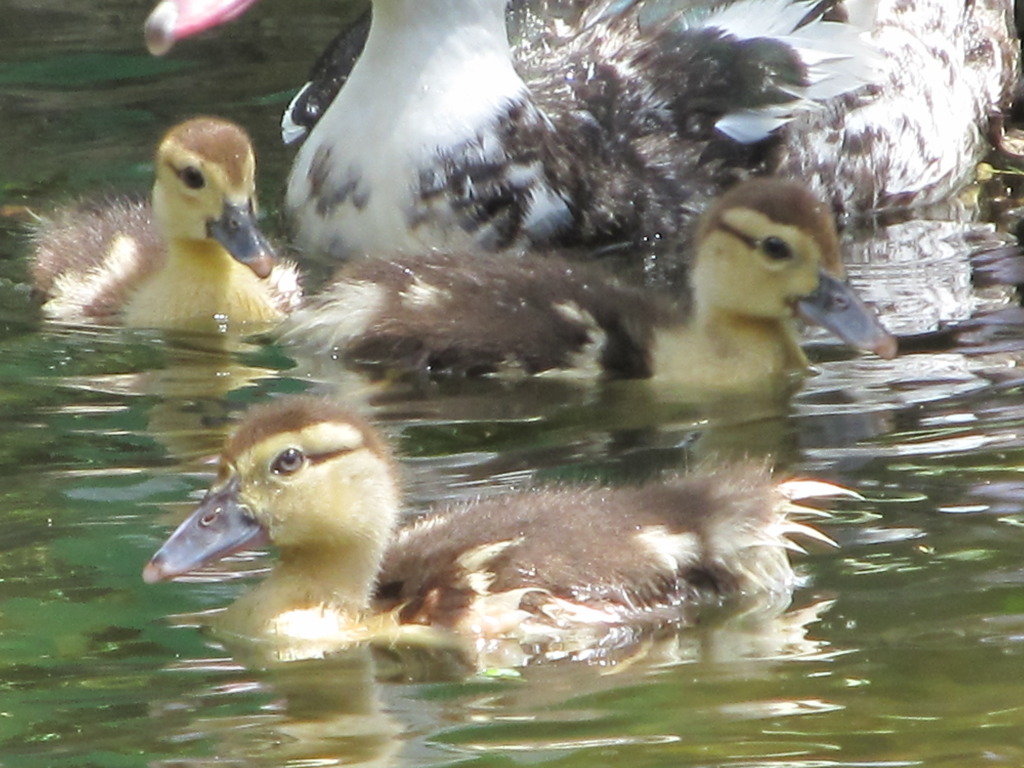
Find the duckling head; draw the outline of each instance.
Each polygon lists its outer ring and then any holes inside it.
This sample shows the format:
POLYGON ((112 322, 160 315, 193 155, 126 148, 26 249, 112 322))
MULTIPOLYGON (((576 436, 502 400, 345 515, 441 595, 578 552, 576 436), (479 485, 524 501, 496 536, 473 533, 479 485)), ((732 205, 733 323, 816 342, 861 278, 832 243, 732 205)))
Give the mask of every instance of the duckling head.
POLYGON ((216 481, 193 514, 183 522, 145 567, 142 578, 150 583, 179 576, 245 548, 271 543, 281 549, 281 561, 274 574, 279 589, 284 571, 292 574, 289 588, 301 591, 300 601, 320 591, 330 594, 318 601, 341 603, 356 612, 365 606, 387 542, 391 539, 400 504, 391 456, 385 444, 362 420, 328 401, 312 398, 289 398, 255 409, 225 446, 216 481))
POLYGON ((153 192, 153 211, 158 226, 169 241, 196 243, 215 241, 237 261, 249 267, 258 278, 267 278, 274 265, 273 251, 256 224, 255 181, 255 158, 249 136, 235 124, 217 118, 199 117, 184 122, 171 129, 159 145, 156 157, 156 177, 153 192))
POLYGON ((896 341, 882 326, 878 319, 846 283, 834 221, 826 206, 800 183, 764 177, 743 182, 721 197, 704 216, 697 231, 697 253, 692 275, 696 319, 704 324, 723 323, 723 318, 754 323, 786 322, 795 316, 827 328, 849 344, 890 359, 896 352, 896 341))

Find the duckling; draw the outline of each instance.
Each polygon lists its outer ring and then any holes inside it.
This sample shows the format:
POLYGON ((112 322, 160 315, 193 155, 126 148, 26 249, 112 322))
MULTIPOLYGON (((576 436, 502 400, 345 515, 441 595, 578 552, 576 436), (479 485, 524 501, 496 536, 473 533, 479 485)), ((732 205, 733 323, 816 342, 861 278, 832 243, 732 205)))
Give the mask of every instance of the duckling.
POLYGON ((122 322, 127 326, 200 329, 213 325, 277 322, 298 305, 301 297, 296 266, 286 262, 276 264, 273 251, 255 221, 255 158, 249 138, 239 126, 219 118, 196 117, 171 128, 157 147, 155 177, 151 203, 124 198, 91 202, 57 212, 51 219, 40 224, 35 233, 31 270, 36 291, 44 298, 43 311, 49 318, 69 322, 122 322))
POLYGON ((694 623, 702 606, 742 598, 788 601, 796 579, 786 552, 790 533, 822 538, 822 533, 787 517, 792 489, 773 486, 763 468, 731 468, 632 487, 567 486, 529 490, 438 508, 400 529, 401 501, 393 459, 384 441, 366 422, 330 401, 297 395, 255 407, 227 441, 214 484, 193 514, 175 531, 144 568, 143 579, 151 583, 180 576, 241 549, 273 543, 281 554, 267 579, 227 608, 217 623, 224 632, 283 643, 332 640, 341 646, 381 637, 402 637, 403 627, 426 627, 479 644, 513 642, 566 650, 631 642, 659 627, 694 623))
POLYGON ((803 186, 791 181, 764 178, 745 181, 722 196, 704 216, 695 241, 689 318, 664 298, 642 289, 616 283, 602 269, 549 257, 435 253, 418 256, 358 260, 345 267, 327 290, 283 323, 277 331, 282 341, 338 356, 360 368, 433 374, 477 375, 511 370, 533 375, 547 370, 594 366, 609 378, 645 378, 655 374, 678 382, 713 388, 746 388, 807 366, 793 323, 795 314, 830 329, 850 344, 891 358, 896 342, 844 281, 836 231, 830 211, 803 186))
MULTIPOLYGON (((305 92, 288 116, 337 93, 298 152, 286 194, 301 245, 342 258, 369 253, 414 253, 434 247, 450 250, 522 251, 570 246, 588 249, 614 247, 670 262, 679 252, 662 253, 651 244, 689 235, 695 217, 720 190, 749 174, 778 173, 805 180, 840 213, 854 213, 925 204, 946 198, 969 181, 986 147, 989 117, 1006 109, 1015 88, 1019 46, 1006 0, 979 0, 954 9, 941 0, 850 4, 849 23, 830 20, 847 12, 840 3, 781 0, 730 0, 715 5, 669 0, 605 0, 596 3, 538 0, 513 3, 537 9, 511 46, 504 0, 375 0, 364 48, 350 38, 339 49, 339 71, 321 64, 327 94, 305 92)), ((239 13, 254 2, 161 0, 145 28, 151 50, 164 53, 176 39, 221 20, 220 8, 239 13)), ((288 123, 311 122, 300 115, 288 123)))

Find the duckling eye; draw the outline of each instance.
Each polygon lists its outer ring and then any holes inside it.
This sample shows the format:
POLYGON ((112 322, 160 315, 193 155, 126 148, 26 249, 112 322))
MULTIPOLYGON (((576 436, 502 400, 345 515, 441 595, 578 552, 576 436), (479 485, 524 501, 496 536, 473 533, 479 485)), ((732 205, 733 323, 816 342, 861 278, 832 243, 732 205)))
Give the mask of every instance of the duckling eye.
POLYGON ((178 176, 187 187, 194 190, 202 189, 205 185, 205 179, 203 174, 199 169, 194 166, 186 166, 178 172, 178 176))
POLYGON ((301 469, 305 462, 305 456, 299 449, 293 448, 288 448, 279 454, 274 460, 271 465, 271 470, 274 474, 281 475, 290 475, 301 469))
POLYGON ((763 253, 769 258, 773 260, 780 261, 789 259, 793 257, 793 252, 789 244, 781 238, 776 236, 770 236, 760 241, 760 247, 763 253))

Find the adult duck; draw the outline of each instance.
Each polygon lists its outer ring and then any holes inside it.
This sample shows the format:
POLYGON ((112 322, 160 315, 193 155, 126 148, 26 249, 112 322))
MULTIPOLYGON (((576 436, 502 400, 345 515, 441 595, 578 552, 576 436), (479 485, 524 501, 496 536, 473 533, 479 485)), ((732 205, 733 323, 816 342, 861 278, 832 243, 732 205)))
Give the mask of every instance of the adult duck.
MULTIPOLYGON (((1005 108, 1015 82, 1018 48, 1007 0, 981 0, 951 7, 942 1, 857 3, 847 24, 827 20, 843 10, 834 4, 783 0, 735 0, 709 9, 673 0, 606 0, 597 3, 539 0, 526 33, 511 47, 506 33, 505 0, 375 0, 368 38, 350 73, 330 78, 344 84, 299 151, 286 194, 302 245, 342 257, 370 252, 420 252, 425 248, 515 250, 577 245, 589 250, 617 245, 645 255, 650 244, 687 231, 694 217, 721 188, 750 173, 779 172, 806 180, 838 210, 852 212, 935 201, 966 183, 983 149, 989 117, 1005 108)), ((174 40, 241 12, 255 0, 163 0, 146 25, 151 49, 164 52, 174 40)), ((354 58, 349 45, 342 66, 354 58)))
POLYGON ((201 330, 247 323, 274 323, 297 306, 301 297, 295 265, 279 262, 256 223, 255 158, 249 137, 239 126, 219 118, 199 117, 180 123, 167 133, 157 148, 152 202, 118 197, 80 204, 56 212, 35 228, 31 269, 35 287, 48 317, 66 322, 121 322, 129 326, 201 330))
POLYGON ((832 213, 800 183, 764 177, 743 182, 722 196, 706 213, 698 229, 690 277, 692 300, 687 313, 642 289, 617 283, 605 271, 552 257, 438 253, 358 260, 344 267, 333 284, 278 329, 283 341, 337 356, 356 366, 377 370, 472 375, 508 371, 531 374, 553 369, 594 367, 610 378, 640 378, 655 375, 677 383, 716 391, 757 387, 808 367, 794 323, 796 315, 827 328, 852 345, 891 358, 897 344, 846 283, 832 213))
POLYGON ((463 639, 479 651, 496 644, 521 644, 526 658, 594 649, 605 652, 641 639, 660 627, 693 624, 703 607, 737 599, 787 603, 796 580, 787 552, 790 534, 823 535, 789 517, 788 501, 801 486, 775 487, 763 469, 731 468, 632 487, 563 486, 530 490, 436 508, 412 524, 398 529, 402 505, 393 459, 384 441, 363 420, 327 400, 292 396, 253 409, 224 447, 216 481, 194 513, 171 536, 142 571, 147 583, 175 578, 238 550, 273 543, 281 556, 268 577, 217 617, 220 630, 293 648, 330 649, 374 639, 424 638, 423 628, 463 639))

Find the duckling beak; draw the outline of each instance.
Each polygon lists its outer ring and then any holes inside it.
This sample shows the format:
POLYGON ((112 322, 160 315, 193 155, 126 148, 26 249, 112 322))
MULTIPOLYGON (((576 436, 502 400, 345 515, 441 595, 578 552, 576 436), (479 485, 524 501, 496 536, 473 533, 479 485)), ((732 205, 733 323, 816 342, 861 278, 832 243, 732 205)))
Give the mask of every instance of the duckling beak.
POLYGON ((162 0, 151 13, 145 23, 144 31, 147 47, 153 55, 164 55, 179 40, 236 18, 246 11, 257 0, 162 0))
POLYGON ((252 516, 248 509, 237 500, 239 484, 235 477, 226 485, 209 491, 193 514, 179 526, 143 569, 143 581, 150 583, 171 579, 182 575, 241 550, 263 546, 269 542, 266 532, 252 516))
POLYGON ((877 316, 860 298, 847 283, 826 272, 821 271, 819 285, 813 293, 798 300, 796 304, 798 315, 806 321, 824 327, 852 346, 872 352, 885 359, 892 359, 897 353, 897 341, 881 324, 877 316))
POLYGON ((275 261, 273 250, 257 225, 251 203, 242 204, 226 202, 221 217, 207 223, 207 232, 210 237, 216 240, 239 262, 246 265, 261 279, 266 278, 270 275, 275 261))

